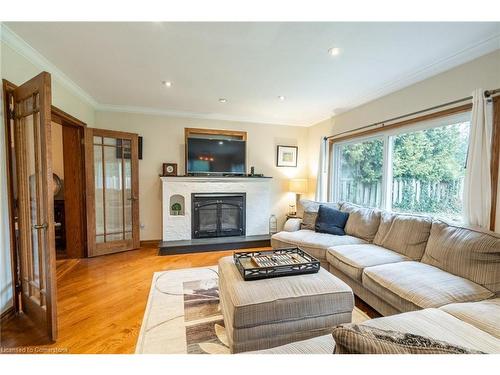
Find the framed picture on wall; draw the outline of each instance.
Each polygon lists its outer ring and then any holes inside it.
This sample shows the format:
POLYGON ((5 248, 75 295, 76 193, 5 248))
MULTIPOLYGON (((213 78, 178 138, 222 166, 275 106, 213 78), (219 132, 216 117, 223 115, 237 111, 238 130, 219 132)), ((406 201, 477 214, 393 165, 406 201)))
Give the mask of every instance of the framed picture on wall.
POLYGON ((289 146, 277 145, 277 167, 297 167, 298 150, 298 146, 289 146))

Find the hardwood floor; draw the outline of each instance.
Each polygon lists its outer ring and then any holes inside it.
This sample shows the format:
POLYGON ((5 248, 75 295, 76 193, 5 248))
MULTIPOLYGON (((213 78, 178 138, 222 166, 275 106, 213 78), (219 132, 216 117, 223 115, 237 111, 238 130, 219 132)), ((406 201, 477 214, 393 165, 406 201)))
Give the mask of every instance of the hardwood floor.
MULTIPOLYGON (((166 270, 215 265, 220 257, 232 255, 232 251, 224 251, 164 256, 158 256, 158 248, 142 248, 137 250, 93 258, 57 260, 59 338, 56 343, 43 342, 25 317, 21 316, 14 316, 3 322, 0 333, 0 352, 8 352, 9 348, 13 348, 14 352, 71 353, 133 353, 143 316, 154 272, 166 270)), ((359 306, 357 300, 357 305, 372 316, 373 312, 367 311, 366 306, 359 306)))
MULTIPOLYGON (((132 353, 134 350, 150 288, 153 273, 157 271, 215 265, 220 257, 230 255, 233 251, 213 252, 165 256, 157 256, 158 248, 143 248, 136 250, 93 258, 61 260, 57 262, 59 338, 55 344, 43 342, 24 316, 10 317, 1 327, 1 348, 25 347, 33 342, 36 347, 31 349, 46 352, 85 353, 132 353)), ((26 348, 19 352, 31 350, 26 348)))

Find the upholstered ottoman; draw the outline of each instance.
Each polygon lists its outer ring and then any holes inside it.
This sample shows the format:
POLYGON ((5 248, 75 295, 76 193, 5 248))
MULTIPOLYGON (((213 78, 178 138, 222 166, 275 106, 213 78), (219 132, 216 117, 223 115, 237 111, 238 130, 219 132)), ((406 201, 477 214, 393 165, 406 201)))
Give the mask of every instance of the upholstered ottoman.
POLYGON ((219 260, 219 286, 222 311, 231 352, 236 353, 270 348, 331 333, 333 328, 338 324, 351 322, 354 300, 351 287, 322 268, 315 274, 282 277, 251 281, 244 281, 235 265, 232 257, 225 257, 219 260))

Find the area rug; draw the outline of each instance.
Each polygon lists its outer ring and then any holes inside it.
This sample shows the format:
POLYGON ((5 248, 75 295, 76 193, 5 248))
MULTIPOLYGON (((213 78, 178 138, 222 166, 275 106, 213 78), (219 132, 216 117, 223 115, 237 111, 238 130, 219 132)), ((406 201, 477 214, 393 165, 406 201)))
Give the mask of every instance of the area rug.
MULTIPOLYGON (((219 305, 219 296, 217 266, 212 267, 183 269, 154 273, 150 292, 135 352, 139 354, 229 354, 228 342, 219 305)), ((353 314, 353 322, 359 323, 369 319, 367 315, 355 307, 353 314)))

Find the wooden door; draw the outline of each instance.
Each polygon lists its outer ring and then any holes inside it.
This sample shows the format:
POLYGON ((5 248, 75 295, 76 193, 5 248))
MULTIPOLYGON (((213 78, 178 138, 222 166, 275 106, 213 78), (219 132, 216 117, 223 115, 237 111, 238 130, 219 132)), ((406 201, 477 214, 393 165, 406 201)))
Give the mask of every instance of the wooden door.
POLYGON ((98 129, 87 128, 86 132, 85 141, 87 173, 87 230, 88 256, 95 256, 139 248, 140 244, 139 235, 138 163, 138 134, 98 129))
POLYGON ((47 333, 48 339, 55 340, 57 335, 56 275, 53 206, 53 186, 51 144, 51 78, 49 73, 44 72, 13 90, 13 116, 14 126, 13 131, 15 148, 17 197, 19 273, 21 308, 25 314, 47 333))

